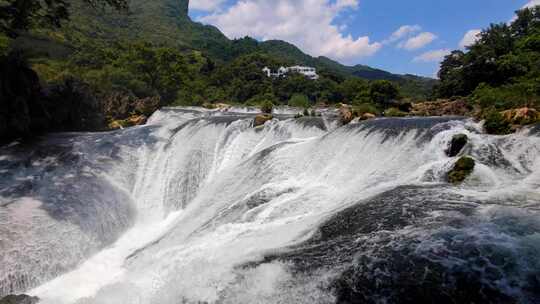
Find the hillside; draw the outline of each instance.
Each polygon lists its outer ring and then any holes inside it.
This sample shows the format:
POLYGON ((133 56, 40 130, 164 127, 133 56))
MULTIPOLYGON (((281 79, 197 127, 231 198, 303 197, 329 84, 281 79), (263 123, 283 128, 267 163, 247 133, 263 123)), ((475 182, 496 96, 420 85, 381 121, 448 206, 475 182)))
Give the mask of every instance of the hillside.
MULTIPOLYGON (((297 47, 284 41, 274 40, 261 42, 248 37, 235 40, 230 40, 214 26, 206 25, 192 21, 188 15, 189 0, 157 0, 153 1, 139 0, 130 0, 130 13, 120 13, 110 10, 95 10, 79 0, 73 1, 71 22, 65 25, 61 32, 53 35, 55 42, 68 45, 84 40, 95 38, 101 40, 113 42, 124 41, 149 41, 155 44, 174 47, 184 50, 199 50, 219 62, 228 62, 240 56, 256 52, 263 53, 290 64, 298 64, 311 66, 347 77, 354 76, 370 80, 390 80, 398 83, 403 87, 420 89, 413 92, 411 96, 425 97, 431 90, 436 81, 432 79, 410 75, 399 75, 362 65, 346 66, 325 57, 313 57, 304 53, 297 47)), ((36 43, 44 44, 43 40, 29 42, 30 46, 36 43)), ((55 50, 61 47, 57 45, 47 47, 55 50)), ((65 57, 65 52, 55 52, 61 57, 65 57)))

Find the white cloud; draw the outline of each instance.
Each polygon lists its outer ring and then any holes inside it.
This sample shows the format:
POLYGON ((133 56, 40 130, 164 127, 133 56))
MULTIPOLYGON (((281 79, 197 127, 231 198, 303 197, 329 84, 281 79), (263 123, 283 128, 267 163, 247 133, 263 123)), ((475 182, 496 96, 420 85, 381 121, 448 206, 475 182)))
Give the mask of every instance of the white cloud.
POLYGON ((315 56, 326 56, 339 60, 349 61, 374 54, 382 47, 381 43, 373 42, 366 36, 356 38, 343 32, 344 28, 334 24, 339 14, 347 10, 356 9, 358 5, 358 0, 340 0, 336 1, 324 0, 238 0, 235 4, 223 11, 215 12, 207 16, 200 18, 200 21, 215 25, 230 38, 239 38, 247 35, 263 40, 280 39, 293 43, 308 53, 315 56))
POLYGON ((189 4, 189 8, 194 10, 205 11, 209 12, 218 10, 225 0, 190 0, 189 4))
POLYGON ((529 1, 525 6, 524 4, 523 8, 532 7, 537 6, 535 5, 540 5, 540 0, 533 0, 529 1))
POLYGON ((428 32, 423 32, 399 44, 398 47, 408 50, 414 50, 419 49, 426 46, 438 38, 435 34, 428 32))
POLYGON ((438 49, 440 50, 435 50, 426 52, 418 56, 413 59, 414 62, 441 62, 444 58, 445 56, 450 54, 452 52, 448 49, 438 49))
POLYGON ((388 39, 383 42, 386 43, 391 43, 399 40, 421 30, 421 27, 418 25, 403 25, 391 35, 388 39))
POLYGON ((480 38, 479 35, 481 32, 481 30, 479 29, 472 29, 474 30, 469 30, 464 36, 461 41, 459 45, 462 48, 464 48, 473 44, 480 38))
MULTIPOLYGON (((540 0, 530 0, 529 2, 522 7, 522 9, 536 7, 534 6, 540 5, 540 0)), ((517 19, 517 15, 514 15, 510 21, 509 22, 509 23, 513 22, 517 19)))

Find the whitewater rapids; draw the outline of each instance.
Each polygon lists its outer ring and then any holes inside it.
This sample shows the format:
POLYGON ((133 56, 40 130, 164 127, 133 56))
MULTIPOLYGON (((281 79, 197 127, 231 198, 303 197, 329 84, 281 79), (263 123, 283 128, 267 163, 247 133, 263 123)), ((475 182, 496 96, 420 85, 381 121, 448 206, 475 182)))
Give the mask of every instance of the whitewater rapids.
POLYGON ((108 133, 55 134, 33 143, 14 144, 0 149, 0 294, 25 293, 39 297, 44 304, 260 303, 540 303, 540 127, 530 128, 508 136, 483 135, 480 125, 463 118, 425 118, 379 119, 339 127, 331 111, 318 117, 296 119, 284 109, 262 127, 253 128, 253 112, 236 108, 227 113, 194 108, 166 108, 154 114, 147 125, 108 133), (463 185, 453 186, 446 183, 446 174, 459 157, 449 158, 444 153, 453 135, 465 133, 471 140, 461 153, 473 157, 478 165, 463 185))

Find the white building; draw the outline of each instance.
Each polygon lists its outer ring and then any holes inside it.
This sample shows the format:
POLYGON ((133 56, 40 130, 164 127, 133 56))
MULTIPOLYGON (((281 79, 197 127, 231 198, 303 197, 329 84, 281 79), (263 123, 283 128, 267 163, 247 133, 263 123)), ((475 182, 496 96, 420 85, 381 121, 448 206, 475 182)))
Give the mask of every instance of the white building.
POLYGON ((262 70, 267 76, 268 77, 285 77, 288 73, 293 72, 299 73, 303 75, 312 80, 314 80, 319 79, 319 75, 316 73, 316 69, 312 67, 298 66, 294 66, 290 67, 280 67, 276 73, 273 73, 270 68, 266 67, 262 70))

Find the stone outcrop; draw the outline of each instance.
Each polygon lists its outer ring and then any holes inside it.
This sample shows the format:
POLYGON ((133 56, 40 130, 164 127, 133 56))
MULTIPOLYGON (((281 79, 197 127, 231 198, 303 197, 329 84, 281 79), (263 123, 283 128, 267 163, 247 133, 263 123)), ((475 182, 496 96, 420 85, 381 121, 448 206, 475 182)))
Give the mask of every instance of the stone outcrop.
POLYGON ((463 156, 455 164, 453 168, 448 173, 447 178, 448 182, 454 184, 458 184, 464 182, 467 177, 471 175, 474 170, 475 166, 475 160, 467 156, 463 156))
POLYGON ((117 129, 121 129, 140 125, 144 125, 147 121, 147 117, 144 115, 135 115, 123 120, 116 120, 112 121, 109 125, 109 128, 114 130, 117 129))
POLYGON ((340 122, 344 125, 348 124, 354 119, 353 110, 351 106, 345 104, 341 104, 339 108, 339 118, 340 122))
POLYGON ((534 123, 540 121, 540 113, 536 109, 532 108, 525 107, 523 108, 513 109, 501 112, 502 115, 505 121, 513 125, 525 125, 534 123))
POLYGON ((458 134, 453 136, 452 140, 450 142, 448 147, 446 151, 445 151, 448 157, 454 157, 458 155, 463 149, 467 144, 469 139, 467 135, 463 134, 458 134))
POLYGON ((100 100, 96 99, 88 85, 73 79, 67 79, 61 84, 57 84, 42 88, 37 73, 30 68, 29 64, 20 53, 15 52, 5 56, 0 56, 0 142, 7 142, 19 138, 25 138, 40 135, 49 131, 91 131, 102 130, 106 128, 106 120, 101 110, 100 100))
POLYGON ((262 126, 268 121, 272 120, 273 118, 274 117, 270 114, 259 114, 261 115, 257 115, 254 120, 254 127, 257 127, 262 126))
POLYGON ((465 116, 471 113, 472 109, 465 100, 437 100, 437 101, 418 103, 413 104, 412 107, 411 114, 415 116, 465 116))

